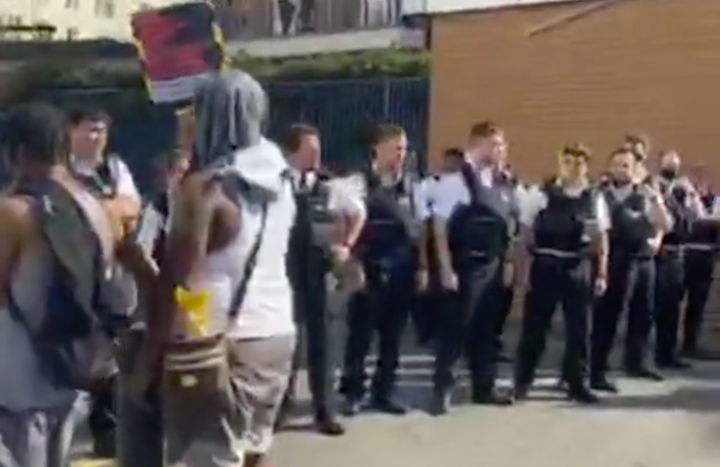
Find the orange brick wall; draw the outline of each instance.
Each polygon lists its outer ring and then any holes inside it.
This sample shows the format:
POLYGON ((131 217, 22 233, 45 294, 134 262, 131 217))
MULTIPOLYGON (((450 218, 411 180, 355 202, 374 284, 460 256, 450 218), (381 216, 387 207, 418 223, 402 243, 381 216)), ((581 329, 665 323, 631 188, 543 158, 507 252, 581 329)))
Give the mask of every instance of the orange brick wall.
POLYGON ((470 122, 486 119, 495 120, 506 128, 511 145, 511 160, 523 176, 536 177, 549 171, 548 161, 564 142, 579 140, 590 144, 598 155, 595 165, 604 163, 604 155, 628 131, 641 131, 649 135, 655 148, 676 147, 689 160, 708 164, 716 176, 720 176, 720 92, 720 0, 627 0, 534 36, 530 31, 561 16, 588 7, 588 2, 520 8, 440 16, 433 19, 430 138, 431 156, 437 158, 442 147, 464 143, 470 122))

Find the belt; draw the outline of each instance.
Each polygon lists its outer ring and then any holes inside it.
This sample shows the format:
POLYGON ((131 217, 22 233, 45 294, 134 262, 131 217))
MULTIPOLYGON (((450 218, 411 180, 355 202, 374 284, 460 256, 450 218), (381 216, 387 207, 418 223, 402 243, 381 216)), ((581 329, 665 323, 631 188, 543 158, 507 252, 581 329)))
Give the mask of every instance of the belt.
POLYGON ((710 252, 714 252, 717 248, 713 245, 697 243, 690 243, 685 245, 685 249, 692 251, 710 252))
POLYGON ((535 255, 556 257, 557 258, 579 258, 582 256, 581 253, 561 250, 549 248, 536 248, 531 252, 535 255))

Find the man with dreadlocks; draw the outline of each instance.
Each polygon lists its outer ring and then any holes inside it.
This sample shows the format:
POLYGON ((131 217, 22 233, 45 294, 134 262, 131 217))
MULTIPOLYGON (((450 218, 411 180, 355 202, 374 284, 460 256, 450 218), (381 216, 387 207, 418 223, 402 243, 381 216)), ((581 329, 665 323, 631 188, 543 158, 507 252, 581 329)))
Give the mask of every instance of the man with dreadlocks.
POLYGON ((287 275, 285 258, 295 210, 288 165, 279 147, 262 137, 261 126, 267 112, 267 97, 258 82, 245 73, 235 71, 207 78, 198 88, 192 104, 197 124, 192 168, 171 199, 169 228, 154 301, 148 316, 148 336, 139 359, 145 370, 138 374, 137 389, 141 389, 161 361, 164 381, 162 392, 168 464, 195 467, 242 465, 248 467, 261 465, 272 440, 275 417, 287 386, 295 344, 291 287, 287 275))

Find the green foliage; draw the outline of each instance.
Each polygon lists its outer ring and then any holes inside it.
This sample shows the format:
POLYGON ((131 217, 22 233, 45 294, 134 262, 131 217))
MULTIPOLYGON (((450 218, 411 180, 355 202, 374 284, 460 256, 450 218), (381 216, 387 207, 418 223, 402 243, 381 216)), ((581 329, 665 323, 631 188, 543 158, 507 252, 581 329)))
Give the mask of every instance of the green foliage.
MULTIPOLYGON (((363 52, 322 54, 310 56, 283 58, 262 58, 241 54, 231 59, 232 66, 246 71, 264 81, 306 81, 330 79, 352 79, 378 77, 423 77, 428 75, 428 54, 424 51, 415 51, 396 49, 385 49, 363 52)), ((142 89, 144 85, 136 60, 94 62, 65 60, 60 61, 37 60, 28 62, 14 70, 5 85, 4 103, 26 100, 50 91, 109 88, 142 89)))

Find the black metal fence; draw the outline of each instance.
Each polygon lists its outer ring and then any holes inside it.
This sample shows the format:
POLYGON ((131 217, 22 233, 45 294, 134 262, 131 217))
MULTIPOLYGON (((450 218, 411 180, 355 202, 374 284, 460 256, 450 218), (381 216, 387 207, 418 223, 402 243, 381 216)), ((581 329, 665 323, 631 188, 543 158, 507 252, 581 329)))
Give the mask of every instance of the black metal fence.
MULTIPOLYGON (((389 122, 404 126, 414 150, 422 156, 426 146, 426 132, 428 116, 429 86, 427 79, 389 79, 374 79, 309 82, 287 82, 267 83, 266 87, 270 100, 270 118, 268 124, 268 133, 271 138, 281 138, 286 128, 295 121, 316 125, 322 132, 324 159, 329 166, 345 167, 363 164, 367 158, 367 150, 362 137, 369 125, 379 122, 389 122)), ((113 117, 112 150, 124 156, 136 176, 141 187, 147 187, 150 180, 152 158, 172 148, 175 140, 175 120, 172 107, 150 105, 144 92, 136 89, 99 88, 81 89, 49 90, 41 94, 41 98, 63 107, 92 105, 103 108, 113 117)))

